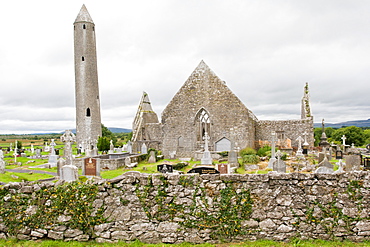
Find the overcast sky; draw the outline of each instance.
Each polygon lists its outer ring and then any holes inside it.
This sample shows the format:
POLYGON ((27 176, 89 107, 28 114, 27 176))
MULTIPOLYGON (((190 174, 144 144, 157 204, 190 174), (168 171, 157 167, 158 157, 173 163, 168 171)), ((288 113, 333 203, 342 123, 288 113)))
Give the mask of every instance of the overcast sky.
POLYGON ((148 93, 154 109, 160 118, 164 108, 202 60, 212 69, 260 120, 300 119, 300 103, 305 82, 309 83, 312 110, 315 122, 321 122, 322 117, 329 123, 370 118, 369 90, 370 70, 370 1, 318 0, 303 1, 293 0, 280 1, 272 0, 159 0, 115 1, 69 0, 61 1, 21 0, 17 1, 1 1, 0 8, 1 37, 0 42, 0 133, 26 133, 58 131, 75 128, 75 106, 73 40, 73 24, 82 5, 85 4, 96 26, 98 67, 102 120, 105 126, 112 127, 130 128, 143 91, 148 93))

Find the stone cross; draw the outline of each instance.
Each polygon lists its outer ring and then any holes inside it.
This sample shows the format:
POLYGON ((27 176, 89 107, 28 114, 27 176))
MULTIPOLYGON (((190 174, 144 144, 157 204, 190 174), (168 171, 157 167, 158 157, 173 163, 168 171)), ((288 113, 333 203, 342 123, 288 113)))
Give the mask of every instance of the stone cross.
POLYGON ((31 146, 31 153, 34 154, 34 147, 32 143, 31 146))
POLYGON ((272 137, 271 142, 271 158, 269 159, 268 168, 269 168, 273 169, 273 165, 276 160, 275 155, 275 139, 276 133, 273 131, 271 134, 272 137))
POLYGON ((17 139, 15 142, 14 154, 13 152, 14 157, 14 161, 15 163, 18 161, 16 161, 18 153, 17 144, 17 139))
POLYGON ((4 174, 5 172, 5 161, 3 160, 4 156, 3 157, 3 152, 0 148, 0 174, 4 174))
POLYGON ((279 162, 281 159, 281 158, 283 155, 279 149, 276 153, 276 156, 279 162))
POLYGON ((14 151, 12 149, 12 143, 10 143, 10 151, 14 151))
POLYGON ((301 142, 305 140, 300 136, 295 140, 298 141, 299 145, 298 143, 298 149, 301 149, 302 144, 303 143, 301 142))
POLYGON ((72 165, 72 158, 73 160, 72 153, 72 143, 76 141, 76 137, 75 136, 71 131, 72 130, 66 130, 64 134, 60 137, 61 141, 65 143, 64 151, 64 155, 66 160, 66 164, 68 165, 72 165))
POLYGON ((51 144, 50 142, 51 150, 51 155, 55 155, 55 150, 56 142, 55 144, 54 139, 51 139, 51 144))
POLYGON ((304 141, 303 146, 309 146, 308 142, 307 144, 307 139, 308 133, 306 131, 302 134, 304 137, 304 141))
POLYGON ((271 145, 271 157, 274 158, 275 158, 275 139, 276 133, 273 131, 271 134, 272 138, 271 145))
POLYGON ((343 141, 343 146, 347 145, 345 144, 346 136, 344 134, 341 138, 343 141))
POLYGON ((208 140, 211 138, 209 137, 207 132, 205 132, 203 139, 205 141, 205 145, 204 149, 205 147, 205 152, 208 152, 209 151, 208 146, 208 140))

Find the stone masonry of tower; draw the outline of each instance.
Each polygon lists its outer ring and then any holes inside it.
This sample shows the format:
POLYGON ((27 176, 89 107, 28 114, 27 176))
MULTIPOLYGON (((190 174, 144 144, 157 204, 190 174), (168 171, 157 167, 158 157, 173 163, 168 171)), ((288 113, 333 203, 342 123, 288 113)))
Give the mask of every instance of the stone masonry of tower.
POLYGON ((86 8, 85 5, 83 5, 74 23, 74 43, 75 77, 76 116, 76 136, 78 146, 85 148, 89 142, 93 143, 102 135, 101 122, 100 105, 98 79, 95 32, 95 25, 86 8))
POLYGON ((302 118, 295 120, 258 120, 255 116, 226 85, 202 60, 200 63, 163 111, 161 123, 154 121, 149 121, 144 118, 139 119, 135 118, 133 125, 136 137, 132 144, 137 147, 135 151, 140 151, 140 146, 143 142, 149 147, 160 149, 167 159, 173 152, 178 157, 194 157, 195 152, 204 149, 204 131, 210 136, 209 145, 210 151, 229 151, 234 145, 240 148, 250 147, 257 148, 260 142, 271 142, 271 133, 275 132, 285 140, 290 139, 293 148, 297 148, 298 142, 295 140, 306 132, 309 145, 313 147, 314 140, 313 131, 313 119, 309 106, 308 85, 305 86, 305 92, 302 102, 302 118))

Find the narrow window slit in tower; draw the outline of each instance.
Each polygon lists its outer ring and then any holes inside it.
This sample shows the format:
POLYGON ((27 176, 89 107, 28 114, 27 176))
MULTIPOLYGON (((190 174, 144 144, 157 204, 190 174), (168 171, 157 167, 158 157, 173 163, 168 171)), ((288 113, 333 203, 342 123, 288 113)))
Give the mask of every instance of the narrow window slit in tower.
POLYGON ((83 55, 82 57, 82 61, 85 61, 85 59, 83 55))
POLYGON ((86 116, 89 117, 91 116, 90 108, 87 108, 86 112, 86 116))
POLYGON ((84 29, 86 29, 86 25, 84 23, 83 28, 84 29))

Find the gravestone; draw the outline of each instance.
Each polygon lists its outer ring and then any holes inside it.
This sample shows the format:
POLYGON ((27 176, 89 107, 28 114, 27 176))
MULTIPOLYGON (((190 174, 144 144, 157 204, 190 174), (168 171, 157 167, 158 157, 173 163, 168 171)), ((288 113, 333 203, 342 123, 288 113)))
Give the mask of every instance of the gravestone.
POLYGON ((127 146, 127 151, 128 153, 132 153, 132 142, 130 141, 128 141, 127 146))
POLYGON ((345 170, 348 172, 354 171, 358 171, 361 170, 362 160, 361 155, 346 155, 345 158, 346 163, 345 170))
POLYGON ((78 170, 76 166, 72 165, 64 165, 61 169, 60 179, 66 181, 66 182, 70 182, 78 180, 78 170))
POLYGON ((132 166, 131 165, 131 158, 130 157, 126 157, 124 163, 125 161, 125 166, 128 167, 132 166))
POLYGON ((36 149, 36 158, 40 158, 41 156, 41 149, 36 149))
POLYGON ((364 157, 364 170, 370 170, 370 157, 364 157))
POLYGON ((176 159, 176 151, 171 151, 173 152, 169 152, 169 158, 172 159, 176 159))
POLYGON ((72 143, 76 141, 76 137, 75 136, 72 132, 71 130, 66 130, 64 134, 60 137, 61 141, 65 143, 64 150, 64 156, 66 161, 66 165, 72 165, 73 160, 72 151, 72 143))
POLYGON ((212 160, 211 155, 208 148, 208 140, 211 138, 209 137, 207 132, 206 131, 203 138, 205 142, 204 147, 204 151, 203 155, 201 159, 201 164, 204 165, 212 165, 212 160))
POLYGON ((337 161, 338 160, 343 159, 343 152, 341 150, 337 150, 335 153, 337 161))
POLYGON ((339 173, 343 173, 344 172, 343 167, 347 164, 343 163, 342 159, 341 159, 335 164, 338 165, 338 169, 334 172, 335 174, 339 173))
POLYGON ((110 140, 110 151, 109 149, 108 154, 113 154, 114 153, 114 149, 113 140, 110 140))
POLYGON ((128 150, 127 147, 128 149, 128 145, 126 144, 125 143, 122 147, 122 151, 125 152, 129 151, 128 150))
POLYGON ((150 156, 148 160, 148 163, 156 163, 155 151, 150 151, 150 156))
POLYGON ((147 154, 147 150, 148 152, 147 147, 145 143, 143 143, 141 149, 141 153, 143 154, 147 154))
POLYGON ((163 173, 173 173, 173 166, 169 164, 160 164, 162 165, 157 165, 157 171, 163 173))
POLYGON ((214 168, 210 167, 197 167, 193 168, 189 171, 186 173, 190 173, 207 174, 219 174, 220 172, 214 168))
POLYGON ((48 162, 51 168, 52 167, 56 167, 57 165, 58 155, 56 155, 55 150, 56 142, 55 144, 54 139, 51 139, 50 148, 51 146, 51 152, 48 158, 48 162))
POLYGON ((61 170, 64 165, 65 165, 65 159, 61 158, 59 158, 57 162, 57 176, 59 176, 60 178, 61 174, 61 170))
POLYGON ((299 157, 303 156, 302 141, 304 141, 304 139, 300 136, 295 140, 298 141, 298 149, 296 153, 296 156, 299 157))
POLYGON ((236 151, 234 149, 234 145, 232 145, 232 149, 228 152, 228 163, 231 164, 229 165, 233 167, 237 167, 239 166, 238 159, 238 155, 236 151))
POLYGON ((44 152, 50 152, 50 147, 49 147, 47 142, 45 143, 44 152))
POLYGON ((229 174, 229 169, 230 171, 229 166, 229 164, 221 163, 222 164, 217 164, 217 169, 220 173, 221 174, 229 174))
POLYGON ((277 160, 273 163, 273 171, 275 171, 281 173, 286 173, 286 165, 284 161, 282 160, 281 159, 281 158, 283 155, 280 151, 279 149, 276 153, 277 160))
POLYGON ((35 150, 33 144, 31 144, 31 153, 34 154, 35 150))
POLYGON ((100 159, 89 158, 85 158, 87 159, 84 159, 84 164, 82 174, 85 176, 100 176, 100 159))
MULTIPOLYGON (((334 167, 328 160, 326 156, 326 154, 322 162, 319 163, 319 165, 318 169, 316 169, 315 173, 332 173, 334 172, 333 167, 334 167)), ((324 150, 326 153, 325 149, 324 147, 324 150)))
POLYGON ((0 174, 4 174, 5 172, 5 164, 3 152, 4 151, 0 150, 0 174))
POLYGON ((268 168, 273 169, 273 165, 276 160, 275 153, 275 138, 276 134, 277 133, 273 132, 271 134, 272 137, 271 142, 271 158, 269 159, 268 168))

